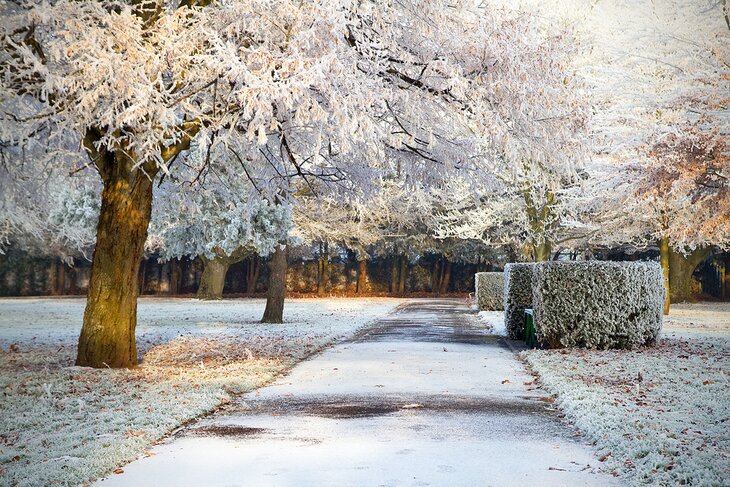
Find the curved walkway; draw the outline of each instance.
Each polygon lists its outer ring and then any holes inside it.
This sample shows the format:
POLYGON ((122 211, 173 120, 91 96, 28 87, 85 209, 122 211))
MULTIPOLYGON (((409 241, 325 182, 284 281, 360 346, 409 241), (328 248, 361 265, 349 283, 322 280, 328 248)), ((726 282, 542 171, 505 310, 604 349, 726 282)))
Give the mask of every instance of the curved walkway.
POLYGON ((574 437, 574 432, 557 418, 545 393, 530 386, 533 379, 499 337, 487 335, 474 314, 461 300, 426 299, 409 301, 353 339, 332 348, 295 367, 289 375, 264 388, 243 396, 234 407, 194 424, 155 450, 155 455, 124 466, 125 473, 102 481, 100 485, 168 486, 201 485, 240 486, 512 486, 619 485, 614 478, 593 472, 598 463, 592 451, 574 437))

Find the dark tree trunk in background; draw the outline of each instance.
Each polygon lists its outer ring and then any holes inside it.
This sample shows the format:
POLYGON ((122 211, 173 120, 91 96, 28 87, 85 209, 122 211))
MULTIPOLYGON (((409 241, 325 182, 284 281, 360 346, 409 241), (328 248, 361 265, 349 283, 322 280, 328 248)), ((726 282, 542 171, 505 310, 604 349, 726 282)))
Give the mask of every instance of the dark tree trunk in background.
POLYGON ((170 280, 168 294, 175 295, 179 294, 180 292, 182 280, 182 262, 178 259, 172 259, 169 261, 170 269, 170 280))
POLYGON ((218 300, 222 299, 226 275, 231 264, 230 260, 226 257, 217 256, 211 259, 204 257, 202 259, 204 266, 197 293, 197 298, 205 300, 218 300))
POLYGON ((51 259, 49 268, 48 291, 49 295, 58 295, 57 286, 57 279, 58 259, 54 257, 51 259))
POLYGON ((448 292, 450 280, 452 263, 446 258, 444 258, 444 263, 443 263, 441 280, 439 290, 440 294, 444 294, 448 292))
POLYGON ((407 257, 404 255, 400 255, 400 279, 398 289, 399 294, 405 294, 406 283, 407 271, 407 257))
POLYGON ((363 259, 358 262, 357 277, 356 294, 365 294, 368 290, 367 261, 368 260, 363 259))
POLYGON ((685 256, 681 253, 677 252, 670 248, 669 255, 669 280, 671 299, 672 304, 687 301, 692 299, 691 286, 693 273, 697 267, 711 252, 710 248, 705 247, 696 249, 685 256))
POLYGON ((440 279, 440 274, 441 270, 440 265, 440 256, 435 256, 432 270, 431 275, 430 288, 430 292, 436 294, 438 291, 438 286, 440 279))
POLYGON ((70 279, 69 280, 69 288, 68 293, 72 295, 76 295, 78 291, 77 281, 78 279, 78 273, 75 267, 70 267, 69 270, 70 279))
POLYGON ((66 264, 59 261, 58 269, 57 282, 57 293, 62 295, 65 294, 66 282, 66 264))
POLYGON ((138 274, 138 287, 140 296, 144 293, 146 286, 146 262, 142 261, 140 267, 138 274))
POLYGON ((116 368, 136 366, 137 356, 135 337, 137 302, 139 291, 139 269, 150 219, 153 189, 154 168, 145 168, 148 173, 134 168, 135 162, 124 156, 113 157, 105 153, 96 163, 103 181, 102 201, 97 230, 96 242, 92 263, 87 302, 78 347, 76 366, 107 367, 116 368))
POLYGON ((329 260, 328 243, 326 242, 320 245, 320 251, 318 273, 317 290, 317 294, 321 296, 327 292, 329 281, 329 260))
POLYGON ((390 293, 396 293, 398 290, 398 275, 399 267, 398 269, 399 262, 398 257, 399 256, 395 255, 390 258, 391 268, 391 277, 389 289, 390 293))
POLYGON ((164 267, 166 266, 163 264, 156 263, 157 273, 157 284, 156 289, 154 294, 158 295, 162 292, 163 288, 163 282, 165 278, 164 267))
POLYGON ((325 242, 324 247, 324 257, 322 269, 322 274, 323 292, 326 293, 330 288, 330 269, 329 250, 329 246, 327 242, 325 242))
POLYGON ((269 278, 266 307, 262 319, 262 323, 283 323, 283 312, 286 289, 287 257, 287 250, 285 242, 281 242, 276 248, 269 263, 269 278))
POLYGON ((256 254, 250 257, 248 262, 247 269, 247 274, 246 291, 248 294, 252 294, 256 292, 256 287, 258 279, 260 272, 260 257, 256 254))
POLYGON ((664 237, 659 240, 660 257, 660 261, 663 273, 665 291, 664 310, 665 315, 669 314, 670 308, 670 287, 669 283, 670 267, 670 250, 668 237, 664 237))

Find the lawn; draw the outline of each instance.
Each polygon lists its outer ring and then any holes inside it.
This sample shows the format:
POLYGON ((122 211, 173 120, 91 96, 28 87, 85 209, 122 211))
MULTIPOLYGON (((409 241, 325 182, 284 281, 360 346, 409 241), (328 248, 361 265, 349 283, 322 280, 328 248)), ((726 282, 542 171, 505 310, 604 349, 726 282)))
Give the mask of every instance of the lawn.
POLYGON ((663 336, 658 346, 632 351, 598 351, 578 349, 523 352, 523 356, 538 376, 540 385, 555 395, 560 409, 588 443, 595 444, 606 469, 636 485, 707 485, 720 486, 730 484, 730 304, 704 304, 676 305, 665 322, 663 336))

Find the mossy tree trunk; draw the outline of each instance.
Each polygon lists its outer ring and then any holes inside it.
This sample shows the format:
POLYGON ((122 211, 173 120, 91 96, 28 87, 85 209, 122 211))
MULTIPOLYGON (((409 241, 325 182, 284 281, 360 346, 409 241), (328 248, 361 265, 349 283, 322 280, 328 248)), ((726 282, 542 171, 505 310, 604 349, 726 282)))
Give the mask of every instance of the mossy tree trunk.
POLYGON ((711 252, 711 248, 707 247, 702 247, 694 250, 685 255, 670 248, 669 253, 669 282, 671 298, 671 303, 676 303, 688 301, 692 299, 691 286, 693 273, 697 267, 711 252))
POLYGON ((139 287, 138 275, 151 214, 153 187, 155 167, 146 167, 144 171, 134 168, 135 162, 120 151, 115 156, 105 152, 96 163, 103 180, 102 200, 91 270, 87 302, 78 347, 76 365, 82 366, 118 368, 135 366, 137 362, 135 337, 137 302, 139 287))
POLYGON ((549 261, 551 256, 552 250, 552 246, 550 242, 543 241, 542 243, 534 244, 535 260, 537 262, 544 262, 549 261))
POLYGON ((241 247, 233 252, 231 255, 227 255, 221 250, 217 248, 215 257, 211 258, 201 257, 204 266, 197 294, 198 299, 211 300, 218 300, 222 299, 225 285, 225 278, 230 266, 239 262, 246 258, 250 253, 245 247, 241 247))
POLYGON ((555 198, 555 194, 551 191, 547 190, 544 195, 545 199, 543 203, 536 202, 531 188, 525 188, 523 191, 523 196, 525 203, 525 208, 532 235, 530 244, 532 248, 533 257, 535 261, 541 262, 550 260, 552 249, 552 243, 550 239, 551 232, 556 222, 553 210, 556 203, 555 198))
POLYGON ((269 278, 266 307, 261 322, 264 323, 283 323, 283 312, 286 290, 287 256, 287 251, 286 242, 280 242, 272 255, 269 265, 269 278))
POLYGON ((231 264, 227 257, 217 256, 213 258, 202 257, 202 261, 204 266, 199 285, 196 295, 198 299, 209 300, 220 300, 223 296, 223 291, 225 284, 225 278, 231 264))
MULTIPOLYGON (((82 145, 101 176, 103 186, 101 207, 97 226, 96 243, 93 255, 87 300, 78 346, 76 365, 81 366, 121 368, 137 365, 137 357, 135 337, 137 302, 139 291, 139 270, 151 215, 153 184, 159 166, 153 162, 138 163, 133 149, 123 145, 116 150, 106 150, 100 143, 107 134, 102 129, 93 127, 88 129, 83 138, 82 145)), ((180 126, 184 133, 175 144, 160 146, 160 160, 167 162, 189 147, 191 139, 200 129, 199 121, 190 121, 180 126)))
POLYGON ((664 312, 665 315, 669 314, 671 301, 670 296, 670 286, 669 282, 670 270, 670 250, 668 237, 664 237, 659 240, 660 257, 660 261, 663 273, 665 291, 664 312))

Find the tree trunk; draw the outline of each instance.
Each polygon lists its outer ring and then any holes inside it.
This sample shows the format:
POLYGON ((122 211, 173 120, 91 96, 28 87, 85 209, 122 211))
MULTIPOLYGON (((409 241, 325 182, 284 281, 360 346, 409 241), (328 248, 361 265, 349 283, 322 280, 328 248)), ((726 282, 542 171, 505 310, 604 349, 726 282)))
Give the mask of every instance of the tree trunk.
POLYGON ((441 259, 438 255, 434 258, 434 262, 431 275, 430 292, 436 294, 439 289, 440 280, 441 276, 441 265, 440 267, 441 259))
POLYGON ((537 262, 542 262, 550 260, 551 252, 551 246, 550 242, 545 241, 545 242, 538 244, 534 244, 535 260, 537 262))
POLYGON ((260 272, 260 257, 256 254, 249 258, 248 266, 247 271, 247 276, 246 291, 248 294, 252 294, 256 292, 256 287, 258 279, 260 272))
POLYGON ((137 302, 139 291, 139 270, 151 214, 154 172, 133 169, 134 162, 122 156, 118 156, 111 160, 96 162, 104 184, 87 300, 79 342, 76 366, 107 367, 116 368, 136 366, 137 362, 135 337, 137 302))
POLYGON ((665 291, 664 310, 665 315, 669 314, 670 308, 670 288, 669 284, 670 266, 670 254, 669 241, 668 237, 664 237, 659 240, 660 257, 660 261, 663 273, 665 291))
POLYGON ((319 294, 325 294, 330 287, 330 272, 329 251, 329 247, 327 242, 325 242, 323 248, 323 256, 321 274, 321 292, 319 288, 318 291, 319 294))
POLYGON ((51 260, 50 264, 49 269, 48 290, 50 295, 58 295, 57 288, 57 279, 58 259, 54 257, 51 260))
POLYGON ((169 263, 170 267, 170 280, 168 294, 172 295, 176 295, 180 293, 181 284, 182 280, 182 263, 177 259, 171 259, 169 263))
POLYGON ((363 259, 358 261, 357 281, 356 292, 358 294, 366 294, 369 290, 369 282, 367 272, 367 260, 363 259))
POLYGON ((330 265, 328 249, 328 244, 325 244, 325 258, 323 262, 322 276, 323 284, 323 292, 327 292, 330 288, 330 265))
POLYGON ((407 259, 405 255, 400 255, 400 280, 398 290, 399 294, 404 294, 405 292, 406 285, 407 263, 408 265, 407 259))
POLYGON ((212 259, 202 257, 204 268, 201 277, 197 294, 197 299, 210 300, 221 300, 223 296, 223 291, 225 284, 225 278, 231 263, 230 259, 226 257, 217 256, 212 259))
POLYGON ((391 280, 389 290, 392 293, 396 293, 398 289, 398 256, 392 256, 391 261, 391 280))
POLYGON ((69 270, 70 276, 69 283, 69 287, 68 294, 72 295, 76 295, 78 292, 78 283, 77 285, 78 277, 78 273, 75 267, 70 267, 69 270))
POLYGON ((283 323, 283 312, 286 289, 287 257, 287 253, 286 242, 281 242, 276 248, 271 258, 269 265, 269 282, 268 286, 266 307, 261 322, 264 323, 283 323))
POLYGON ((57 283, 57 293, 61 295, 65 294, 66 274, 66 264, 63 262, 59 262, 58 268, 57 283))
POLYGON ((452 263, 448 259, 444 258, 444 263, 443 268, 439 290, 440 294, 446 294, 448 291, 451 273, 452 263))
POLYGON ((320 245, 320 253, 318 273, 317 294, 321 296, 325 294, 327 290, 329 282, 329 263, 328 244, 326 242, 320 245))
POLYGON ((158 295, 162 293, 164 288, 163 283, 165 277, 164 269, 165 265, 163 264, 156 263, 157 269, 157 287, 154 294, 158 295))
POLYGON ((691 286, 693 272, 701 262, 710 254, 711 250, 708 246, 702 248, 698 248, 691 252, 685 257, 682 253, 676 252, 670 248, 669 255, 669 280, 671 299, 672 303, 684 302, 692 299, 691 286))

